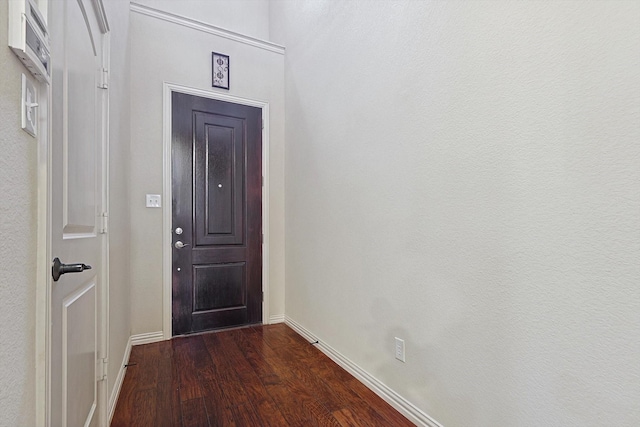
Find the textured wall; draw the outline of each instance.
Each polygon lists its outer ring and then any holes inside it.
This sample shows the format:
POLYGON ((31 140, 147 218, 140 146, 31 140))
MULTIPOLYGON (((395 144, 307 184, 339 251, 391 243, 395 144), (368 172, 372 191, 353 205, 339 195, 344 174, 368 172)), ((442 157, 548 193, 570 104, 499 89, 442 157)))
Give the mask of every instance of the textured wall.
POLYGON ((640 424, 640 143, 640 2, 600 1, 529 2, 495 1, 457 2, 271 1, 271 39, 286 45, 286 314, 446 426, 634 426, 640 424), (393 336, 406 339, 406 364, 393 360, 393 336))
MULTIPOLYGON (((211 91, 211 51, 223 52, 231 56, 231 87, 228 94, 270 102, 270 225, 270 312, 271 316, 284 314, 284 71, 284 60, 282 55, 132 12, 131 25, 132 124, 130 162, 131 232, 132 334, 162 331, 162 210, 145 208, 145 193, 161 194, 163 187, 163 81, 211 91)), ((172 202, 164 199, 165 207, 172 202)))
POLYGON ((20 103, 21 95, 21 72, 30 75, 7 45, 8 25, 8 4, 3 0, 0 4, 0 153, 0 273, 0 426, 34 425, 35 419, 35 365, 36 241, 37 185, 36 181, 37 151, 37 141, 21 129, 20 103))

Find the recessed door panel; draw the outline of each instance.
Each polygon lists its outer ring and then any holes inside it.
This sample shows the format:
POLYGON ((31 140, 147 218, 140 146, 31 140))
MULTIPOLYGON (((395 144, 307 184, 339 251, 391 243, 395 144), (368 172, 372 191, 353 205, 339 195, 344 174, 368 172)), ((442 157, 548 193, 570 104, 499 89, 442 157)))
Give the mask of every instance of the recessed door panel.
POLYGON ((246 275, 245 273, 246 263, 242 262, 241 263, 210 265, 198 265, 194 266, 193 282, 194 284, 194 312, 246 306, 246 275))
POLYGON ((63 425, 74 426, 85 426, 92 420, 97 404, 95 373, 95 367, 97 355, 96 316, 96 283, 91 281, 80 289, 63 300, 62 314, 63 352, 63 425))
POLYGON ((244 223, 243 206, 245 159, 244 152, 244 120, 242 119, 199 112, 194 112, 195 134, 195 144, 193 148, 195 163, 194 173, 197 181, 202 184, 194 188, 196 215, 195 219, 196 247, 212 245, 240 245, 244 243, 244 223))
POLYGON ((206 222, 207 235, 231 234, 233 230, 233 217, 234 205, 232 201, 233 197, 233 172, 235 164, 235 157, 233 147, 233 129, 219 126, 206 126, 207 143, 206 176, 207 197, 206 204, 207 209, 206 222))
POLYGON ((96 95, 98 62, 92 33, 80 7, 69 4, 66 8, 66 22, 79 24, 66 26, 65 43, 65 66, 63 70, 63 84, 65 88, 63 96, 63 207, 63 227, 65 238, 79 237, 95 234, 97 211, 96 189, 98 184, 96 174, 97 146, 94 142, 98 138, 97 103, 96 95))

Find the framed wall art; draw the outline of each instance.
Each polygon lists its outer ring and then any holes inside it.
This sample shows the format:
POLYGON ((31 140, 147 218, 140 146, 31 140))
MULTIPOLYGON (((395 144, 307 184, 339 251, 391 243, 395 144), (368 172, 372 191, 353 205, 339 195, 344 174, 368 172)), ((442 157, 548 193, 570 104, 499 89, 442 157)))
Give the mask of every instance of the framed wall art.
POLYGON ((220 53, 212 52, 212 86, 218 88, 226 89, 229 90, 229 74, 230 70, 229 65, 229 56, 220 53))

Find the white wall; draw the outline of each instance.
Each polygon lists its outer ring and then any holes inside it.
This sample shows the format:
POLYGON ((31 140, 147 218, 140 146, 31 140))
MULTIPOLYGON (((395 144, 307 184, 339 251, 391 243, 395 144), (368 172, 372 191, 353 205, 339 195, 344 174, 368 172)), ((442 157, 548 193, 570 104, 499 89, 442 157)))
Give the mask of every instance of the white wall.
POLYGON ((640 113, 640 2, 384 1, 271 1, 271 40, 286 45, 286 314, 447 427, 460 426, 638 426, 640 422, 640 113), (406 339, 407 362, 393 360, 393 337, 406 339))
POLYGON ((159 9, 167 12, 217 26, 252 37, 265 40, 269 40, 269 2, 264 0, 142 0, 131 0, 134 3, 159 9))
MULTIPOLYGON (((162 210, 145 208, 145 193, 161 194, 163 187, 163 81, 211 91, 211 51, 221 52, 231 56, 231 89, 218 91, 241 97, 270 102, 270 182, 270 261, 269 265, 270 301, 271 316, 284 315, 284 55, 133 12, 131 16, 131 85, 132 141, 130 155, 131 237, 131 286, 132 333, 137 334, 162 331, 162 210)), ((171 200, 163 200, 164 206, 170 206, 171 200)))
POLYGON ((129 192, 130 181, 129 172, 130 137, 131 116, 130 111, 130 68, 129 33, 129 3, 121 1, 106 1, 105 6, 110 27, 110 44, 111 48, 109 92, 109 138, 110 157, 109 170, 109 262, 109 351, 108 394, 112 396, 117 376, 121 366, 131 330, 130 301, 130 215, 129 192))
POLYGON ((0 154, 0 264, 0 426, 33 425, 35 421, 35 327, 36 284, 37 190, 37 141, 21 129, 20 103, 21 95, 21 74, 31 75, 8 47, 7 41, 8 29, 8 3, 3 0, 0 4, 0 154))

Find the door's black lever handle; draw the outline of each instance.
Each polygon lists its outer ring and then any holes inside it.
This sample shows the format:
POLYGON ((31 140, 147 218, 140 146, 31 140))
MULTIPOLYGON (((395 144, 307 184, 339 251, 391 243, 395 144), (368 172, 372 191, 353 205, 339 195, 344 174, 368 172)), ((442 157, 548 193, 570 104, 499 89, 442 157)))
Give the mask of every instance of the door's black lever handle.
POLYGON ((57 257, 53 259, 52 272, 52 276, 54 281, 58 281, 61 275, 68 273, 75 273, 80 272, 93 268, 89 265, 81 263, 71 264, 63 264, 57 257))

